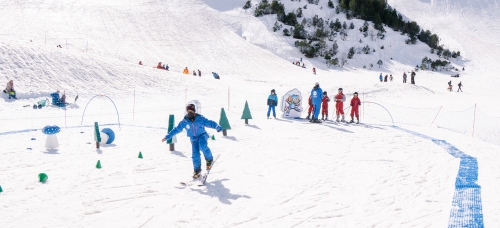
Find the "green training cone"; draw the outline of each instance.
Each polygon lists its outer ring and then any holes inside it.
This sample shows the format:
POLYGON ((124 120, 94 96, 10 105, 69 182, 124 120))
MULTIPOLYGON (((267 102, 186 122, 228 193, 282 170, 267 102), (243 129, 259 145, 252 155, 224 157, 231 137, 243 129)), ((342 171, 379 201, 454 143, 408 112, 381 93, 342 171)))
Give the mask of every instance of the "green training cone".
POLYGON ((213 140, 215 140, 215 136, 213 134, 211 138, 213 140))
POLYGON ((138 156, 138 158, 143 159, 143 156, 141 151, 138 156))
POLYGON ((99 169, 103 168, 102 167, 100 161, 99 159, 96 165, 96 168, 99 169))
POLYGON ((47 174, 43 173, 41 173, 37 176, 39 177, 39 181, 41 182, 45 182, 48 178, 47 174))
POLYGON ((3 191, 1 187, 0 185, 0 192, 4 192, 3 191))

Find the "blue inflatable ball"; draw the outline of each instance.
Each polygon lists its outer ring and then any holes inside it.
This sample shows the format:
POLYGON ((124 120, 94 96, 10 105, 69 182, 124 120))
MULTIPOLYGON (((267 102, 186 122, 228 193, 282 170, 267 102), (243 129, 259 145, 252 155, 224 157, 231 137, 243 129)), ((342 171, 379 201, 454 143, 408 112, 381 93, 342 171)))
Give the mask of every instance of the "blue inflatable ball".
POLYGON ((115 135, 113 131, 111 129, 107 128, 104 128, 100 131, 103 133, 108 135, 108 138, 106 142, 104 143, 106 144, 110 144, 114 141, 115 137, 115 135))

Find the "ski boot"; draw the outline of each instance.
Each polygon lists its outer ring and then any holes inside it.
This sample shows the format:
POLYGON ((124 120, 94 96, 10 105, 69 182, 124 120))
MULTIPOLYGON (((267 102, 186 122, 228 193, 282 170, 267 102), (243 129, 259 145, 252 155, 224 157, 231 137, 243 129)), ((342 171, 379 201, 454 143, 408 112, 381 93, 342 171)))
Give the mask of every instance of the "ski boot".
POLYGON ((311 119, 310 116, 310 112, 306 118, 306 119, 310 120, 311 119))
POLYGON ((196 169, 193 174, 193 179, 197 179, 197 178, 201 177, 201 170, 202 172, 201 168, 197 169, 196 169))
POLYGON ((324 114, 322 114, 322 119, 320 120, 324 120, 324 114))
POLYGON ((328 120, 328 113, 325 117, 325 120, 328 120))
POLYGON ((359 118, 357 118, 357 120, 356 124, 359 124, 359 118))
POLYGON ((351 121, 348 123, 354 123, 354 120, 352 118, 351 121))
POLYGON ((342 117, 341 122, 345 123, 346 122, 344 118, 344 115, 342 115, 342 117))
POLYGON ((336 122, 339 122, 339 116, 337 114, 336 122))
POLYGON ((213 159, 209 159, 211 160, 206 160, 206 170, 210 170, 213 162, 213 159))

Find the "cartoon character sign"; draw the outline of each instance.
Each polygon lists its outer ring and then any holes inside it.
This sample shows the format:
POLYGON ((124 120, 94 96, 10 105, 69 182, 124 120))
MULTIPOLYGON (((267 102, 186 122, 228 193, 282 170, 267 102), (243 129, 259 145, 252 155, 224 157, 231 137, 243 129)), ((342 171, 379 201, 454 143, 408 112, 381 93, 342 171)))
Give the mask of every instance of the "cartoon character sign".
POLYGON ((302 97, 301 92, 297 89, 296 88, 291 90, 284 95, 282 99, 281 105, 281 109, 283 112, 283 118, 291 118, 300 117, 303 110, 302 105, 302 97))

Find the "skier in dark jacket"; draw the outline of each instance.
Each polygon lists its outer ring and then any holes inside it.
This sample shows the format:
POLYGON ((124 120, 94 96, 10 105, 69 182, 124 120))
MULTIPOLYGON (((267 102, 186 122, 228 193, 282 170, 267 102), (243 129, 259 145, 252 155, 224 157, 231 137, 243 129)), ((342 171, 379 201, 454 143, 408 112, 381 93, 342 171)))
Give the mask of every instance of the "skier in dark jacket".
POLYGON ((312 101, 314 108, 313 118, 310 121, 310 122, 315 123, 321 123, 318 119, 318 118, 320 111, 322 100, 322 95, 323 91, 322 90, 319 86, 319 83, 316 82, 311 92, 312 101))
POLYGON ((461 88, 463 86, 461 82, 461 80, 458 85, 458 89, 457 92, 460 92, 458 91, 463 92, 461 88))
POLYGON ((415 79, 416 73, 413 71, 412 70, 411 77, 411 84, 415 84, 415 79))
POLYGON ((407 77, 406 73, 404 71, 403 76, 403 83, 406 83, 407 77))
POLYGON ((271 110, 272 110, 274 118, 276 119, 276 115, 275 108, 276 107, 278 103, 278 99, 274 89, 273 90, 272 88, 271 93, 268 97, 267 103, 268 107, 267 117, 268 119, 270 118, 270 114, 271 110))
POLYGON ((384 78, 384 82, 387 82, 388 78, 388 77, 387 73, 384 78))
POLYGON ((217 133, 223 130, 217 123, 213 121, 208 119, 201 115, 196 113, 196 108, 194 104, 188 104, 186 108, 187 114, 181 122, 162 139, 162 142, 169 140, 174 136, 179 133, 185 128, 187 132, 187 136, 191 138, 190 139, 192 146, 192 158, 194 169, 193 178, 199 178, 201 171, 201 159, 200 150, 202 151, 206 161, 206 169, 210 171, 213 160, 213 156, 211 151, 208 146, 208 142, 209 136, 205 129, 205 127, 216 129, 217 133))

